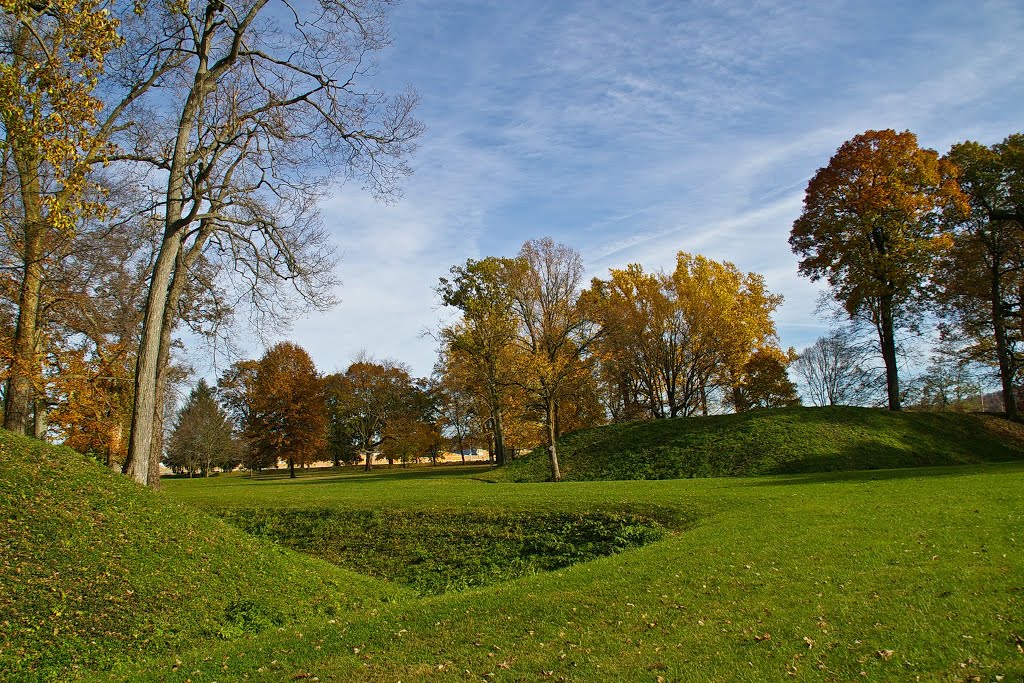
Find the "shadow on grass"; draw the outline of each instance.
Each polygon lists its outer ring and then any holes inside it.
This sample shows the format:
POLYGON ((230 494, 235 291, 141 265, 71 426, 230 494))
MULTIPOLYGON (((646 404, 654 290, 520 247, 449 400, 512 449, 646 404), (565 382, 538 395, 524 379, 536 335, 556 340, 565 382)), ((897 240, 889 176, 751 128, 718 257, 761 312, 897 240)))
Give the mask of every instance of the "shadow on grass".
POLYGON ((802 485, 806 484, 880 481, 940 477, 958 477, 978 474, 1015 473, 1024 473, 1024 460, 1019 461, 991 463, 925 466, 893 469, 875 469, 852 471, 840 471, 776 474, 750 478, 750 486, 802 485))
POLYGON ((287 472, 266 476, 262 475, 251 481, 262 482, 292 482, 298 484, 336 483, 346 481, 373 482, 387 482, 457 477, 469 474, 478 474, 493 469, 488 465, 460 465, 454 466, 399 468, 376 468, 368 472, 361 470, 332 471, 303 474, 297 473, 296 479, 289 479, 287 472))

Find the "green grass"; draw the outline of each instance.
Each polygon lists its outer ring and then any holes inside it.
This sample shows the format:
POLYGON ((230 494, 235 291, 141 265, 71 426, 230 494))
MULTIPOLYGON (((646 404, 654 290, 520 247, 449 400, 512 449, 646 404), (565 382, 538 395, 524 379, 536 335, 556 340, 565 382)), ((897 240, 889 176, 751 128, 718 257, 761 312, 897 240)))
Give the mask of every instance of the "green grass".
POLYGON ((230 638, 311 617, 369 612, 405 593, 394 585, 365 578, 244 534, 222 522, 146 490, 67 449, 50 447, 0 430, 0 633, 0 680, 62 680, 76 669, 101 669, 144 654, 171 652, 197 640, 230 638))
POLYGON ((212 509, 249 500, 269 504, 276 496, 294 510, 299 491, 316 490, 317 505, 327 504, 332 495, 371 508, 423 509, 433 503, 468 508, 585 510, 609 504, 680 508, 700 517, 696 525, 642 548, 476 590, 394 603, 372 618, 335 621, 312 619, 300 631, 266 632, 245 643, 215 643, 181 655, 178 670, 170 660, 150 660, 121 671, 114 680, 276 680, 447 681, 479 680, 656 681, 880 680, 969 681, 1019 680, 1024 671, 1018 640, 1024 630, 1024 564, 1021 551, 1024 463, 732 479, 497 485, 459 478, 406 478, 387 484, 363 477, 310 478, 302 482, 246 485, 228 479, 175 484, 168 492, 212 509))
MULTIPOLYGON (((1024 463, 686 480, 494 484, 480 481, 481 469, 429 468, 362 473, 312 473, 294 480, 236 477, 168 481, 160 494, 144 492, 62 451, 47 451, 54 462, 37 476, 10 475, 35 466, 8 463, 6 448, 0 466, 4 516, 23 520, 5 531, 22 553, 61 554, 29 528, 54 517, 54 533, 64 533, 66 565, 75 565, 118 536, 112 520, 67 529, 56 503, 29 512, 7 493, 18 489, 33 499, 52 489, 74 519, 85 515, 92 485, 104 489, 123 517, 146 513, 160 540, 146 543, 131 534, 120 540, 123 556, 142 543, 147 558, 129 563, 135 573, 162 571, 137 580, 169 586, 192 581, 161 608, 155 598, 142 606, 178 632, 173 639, 119 650, 124 639, 98 634, 92 637, 106 654, 64 677, 102 681, 500 681, 763 681, 770 680, 1019 681, 1024 675, 1024 463), (498 511, 506 517, 631 511, 656 519, 688 520, 684 529, 666 527, 659 541, 574 565, 477 588, 422 597, 242 535, 194 508, 224 515, 255 509, 282 513, 275 520, 318 510, 359 518, 371 511, 437 520, 498 511), (188 560, 176 539, 191 529, 237 544, 202 546, 209 559, 169 582, 170 568, 188 560), (261 599, 238 593, 244 567, 227 565, 237 555, 242 564, 278 563, 260 571, 261 599), (302 567, 304 579, 282 580, 280 567, 302 567), (74 483, 55 484, 56 476, 78 478, 74 483), (318 607, 325 602, 340 605, 332 612, 318 607)), ((53 584, 10 583, 9 563, 3 566, 3 622, 14 600, 40 593, 26 604, 45 634, 54 623, 44 599, 53 584)), ((39 650, 45 637, 27 629, 3 631, 4 658, 39 650)), ((75 588, 83 601, 100 607, 104 597, 83 584, 75 588)), ((155 620, 136 619, 142 632, 155 620)))
MULTIPOLYGON (((878 469, 1024 460, 1024 427, 994 416, 956 413, 896 412, 868 408, 831 407, 778 409, 709 417, 638 422, 603 426, 566 435, 558 441, 560 467, 565 480, 661 479, 878 469)), ((546 450, 538 449, 494 475, 494 479, 519 482, 544 481, 551 477, 546 450)))

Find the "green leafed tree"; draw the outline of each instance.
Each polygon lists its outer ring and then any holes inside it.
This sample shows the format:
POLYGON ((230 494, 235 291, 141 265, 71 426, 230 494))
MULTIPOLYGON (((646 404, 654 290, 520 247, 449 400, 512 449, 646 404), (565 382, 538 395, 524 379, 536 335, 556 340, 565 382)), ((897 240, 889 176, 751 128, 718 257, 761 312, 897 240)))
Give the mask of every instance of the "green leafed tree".
POLYGON ((800 257, 799 272, 813 280, 825 279, 850 316, 868 319, 876 330, 885 367, 889 409, 901 409, 896 334, 900 327, 914 327, 924 299, 923 292, 937 255, 949 245, 941 230, 951 216, 966 213, 966 200, 956 183, 956 167, 932 150, 920 148, 914 133, 869 130, 842 144, 824 168, 819 169, 808 184, 802 213, 793 225, 789 241, 794 253, 800 257))
POLYGON ((234 436, 234 426, 224 409, 217 402, 214 389, 201 379, 178 412, 168 442, 165 463, 174 470, 185 473, 192 477, 197 471, 208 477, 214 468, 231 469, 241 461, 241 448, 234 436))
POLYGON ((938 300, 940 311, 946 318, 946 337, 965 341, 965 358, 997 367, 1007 415, 1014 420, 1018 415, 1016 393, 1024 363, 1024 134, 1017 133, 994 145, 986 146, 970 141, 954 145, 947 158, 959 168, 959 184, 969 199, 970 213, 952 230, 953 244, 941 261, 938 270, 938 300))

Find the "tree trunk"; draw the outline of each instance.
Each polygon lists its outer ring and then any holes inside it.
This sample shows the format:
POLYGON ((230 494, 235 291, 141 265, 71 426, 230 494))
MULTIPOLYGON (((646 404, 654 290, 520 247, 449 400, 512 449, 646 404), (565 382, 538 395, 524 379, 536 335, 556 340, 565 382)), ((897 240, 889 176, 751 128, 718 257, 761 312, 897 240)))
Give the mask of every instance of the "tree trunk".
POLYGON ((36 439, 45 440, 46 434, 48 427, 48 421, 47 400, 38 398, 33 401, 33 435, 36 439))
POLYGON ((548 440, 548 449, 553 481, 557 482, 561 481, 561 474, 557 455, 554 416, 555 409, 554 402, 549 398, 545 398, 545 403, 548 440))
POLYGON ((296 476, 295 471, 295 467, 294 458, 289 458, 288 463, 289 461, 289 473, 290 471, 289 478, 294 479, 296 476))
POLYGON ((494 453, 495 461, 497 466, 502 466, 506 464, 506 456, 504 438, 504 433, 503 416, 500 406, 496 406, 493 410, 493 415, 492 419, 493 423, 494 453))
POLYGON ((892 306, 892 295, 887 295, 880 298, 878 330, 882 354, 886 370, 886 381, 889 410, 894 411, 900 411, 902 407, 900 397, 897 359, 894 332, 894 324, 892 306))
POLYGON ((141 484, 148 484, 150 459, 153 447, 154 424, 157 406, 157 390, 161 341, 163 336, 163 327, 174 265, 181 248, 180 233, 166 232, 159 251, 150 283, 136 369, 134 407, 128 453, 124 471, 141 484))
POLYGON ((39 367, 36 351, 38 340, 38 321, 43 279, 43 224, 42 209, 39 199, 38 168, 35 180, 24 177, 32 171, 22 167, 31 163, 23 158, 25 154, 15 154, 19 173, 22 177, 22 200, 24 208, 25 234, 23 257, 24 263, 18 301, 18 314, 12 347, 12 354, 4 406, 4 428, 19 434, 30 434, 30 419, 35 391, 35 380, 39 367))
POLYGON ((1003 396, 1004 409, 1007 417, 1012 420, 1017 420, 1018 414, 1015 389, 1013 383, 1013 374, 1010 357, 1006 326, 1002 308, 1002 300, 1001 281, 998 271, 994 269, 992 281, 992 318, 996 351, 1003 396))
POLYGON ((372 453, 366 450, 365 454, 366 462, 365 460, 364 471, 369 472, 372 468, 372 453))
POLYGON ((149 465, 147 485, 157 490, 160 486, 160 465, 164 444, 164 425, 172 336, 180 300, 184 294, 187 271, 190 255, 197 253, 205 239, 201 234, 187 256, 184 248, 180 249, 177 254, 162 318, 157 360, 152 441, 149 453, 149 465))

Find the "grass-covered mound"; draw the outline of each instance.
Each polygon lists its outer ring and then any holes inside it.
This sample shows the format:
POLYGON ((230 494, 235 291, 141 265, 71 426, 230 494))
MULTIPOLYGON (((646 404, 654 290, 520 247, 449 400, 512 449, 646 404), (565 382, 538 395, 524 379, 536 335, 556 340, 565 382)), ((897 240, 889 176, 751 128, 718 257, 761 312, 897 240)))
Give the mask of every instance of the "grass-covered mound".
MULTIPOLYGON (((954 413, 901 412, 849 407, 775 409, 728 415, 638 422, 610 425, 568 434, 557 442, 562 476, 567 480, 661 479, 880 469, 993 462, 1024 459, 1024 427, 994 416, 954 413)), ((550 475, 547 453, 542 447, 493 475, 507 481, 545 481, 550 475)))
POLYGON ((0 431, 0 680, 65 680, 77 669, 101 669, 142 654, 173 653, 199 639, 229 639, 321 614, 344 618, 373 611, 384 601, 405 594, 402 590, 248 536, 220 521, 147 490, 68 449, 54 447, 0 431))

